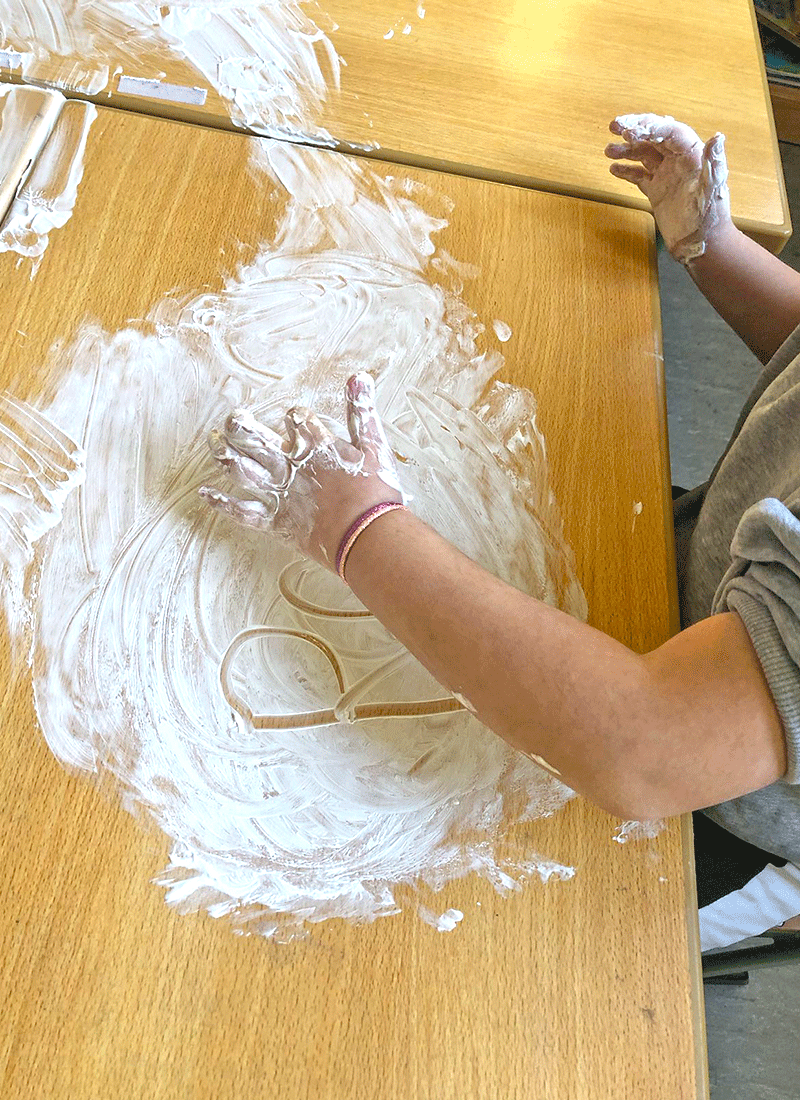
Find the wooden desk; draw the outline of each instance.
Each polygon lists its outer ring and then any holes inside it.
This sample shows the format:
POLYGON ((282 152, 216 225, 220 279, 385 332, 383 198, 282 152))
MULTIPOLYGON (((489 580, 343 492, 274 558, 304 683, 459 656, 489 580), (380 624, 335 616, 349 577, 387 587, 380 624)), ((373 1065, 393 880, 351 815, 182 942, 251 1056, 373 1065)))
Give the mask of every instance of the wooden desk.
MULTIPOLYGON (((634 187, 610 176, 603 152, 610 120, 619 113, 650 111, 671 115, 692 125, 705 139, 719 129, 727 134, 734 219, 741 228, 777 253, 792 232, 759 40, 751 0, 721 0, 706 4, 685 0, 564 0, 542 3, 531 0, 434 0, 421 4, 389 5, 382 0, 326 0, 327 19, 311 6, 303 8, 310 30, 318 26, 343 61, 337 93, 323 49, 318 45, 319 69, 298 36, 291 42, 299 61, 289 83, 313 73, 327 99, 304 93, 287 95, 268 110, 264 93, 272 77, 247 75, 261 90, 232 105, 236 80, 228 73, 230 97, 221 100, 215 48, 222 35, 194 52, 206 69, 206 76, 167 45, 156 48, 153 37, 123 42, 121 33, 94 34, 94 56, 49 54, 25 70, 34 79, 91 84, 90 73, 105 92, 95 100, 123 106, 229 127, 229 119, 274 133, 285 127, 312 140, 377 145, 375 157, 644 209, 648 203, 634 187), (112 74, 164 80, 182 87, 173 95, 207 96, 202 107, 117 92, 119 75, 103 76, 101 65, 112 74)), ((20 31, 5 44, 23 52, 28 46, 20 31)), ((262 54, 272 38, 264 16, 262 54)), ((7 80, 23 70, 4 70, 7 80)))
MULTIPOLYGON (((655 839, 614 843, 617 822, 578 799, 554 816, 517 829, 514 842, 577 867, 573 880, 531 885, 505 899, 476 875, 449 886, 447 898, 467 915, 455 933, 440 936, 416 916, 413 895, 401 893, 403 912, 365 927, 327 920, 306 941, 290 944, 234 936, 223 922, 171 912, 150 880, 167 863, 167 838, 145 831, 83 778, 62 771, 37 730, 26 669, 12 676, 4 653, 0 785, 3 807, 0 954, 4 961, 2 1094, 24 1100, 152 1100, 254 1098, 462 1100, 466 1097, 687 1100, 707 1094, 689 825, 674 819, 655 839)), ((652 221, 645 213, 411 169, 405 174, 455 201, 438 245, 481 271, 466 282, 462 297, 488 323, 501 316, 515 333, 504 349, 507 378, 536 392, 553 481, 594 624, 642 651, 658 645, 677 628, 666 429, 652 221)), ((102 109, 89 134, 83 181, 71 221, 54 232, 35 279, 9 254, 0 256, 4 303, 0 321, 0 379, 20 396, 34 399, 48 384, 48 349, 89 315, 112 332, 145 313, 169 291, 217 290, 270 232, 281 196, 246 171, 253 139, 102 109)))

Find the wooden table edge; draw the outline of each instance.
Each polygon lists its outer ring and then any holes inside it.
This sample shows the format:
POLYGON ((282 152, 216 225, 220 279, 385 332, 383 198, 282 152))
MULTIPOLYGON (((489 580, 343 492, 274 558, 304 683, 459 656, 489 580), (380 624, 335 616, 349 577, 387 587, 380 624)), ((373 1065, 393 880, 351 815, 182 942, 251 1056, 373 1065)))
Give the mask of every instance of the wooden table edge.
MULTIPOLYGON (((348 155, 363 156, 377 161, 472 178, 638 210, 651 212, 650 202, 634 188, 629 195, 616 194, 588 186, 567 187, 555 180, 483 166, 384 147, 371 148, 342 141, 327 144, 309 135, 307 140, 296 140, 284 134, 262 133, 234 123, 230 118, 155 99, 138 98, 134 102, 115 93, 102 92, 92 95, 61 88, 44 81, 26 81, 16 71, 0 67, 0 82, 60 91, 65 97, 113 109, 257 138, 266 137, 333 151, 348 155)), ((763 54, 759 51, 759 63, 766 102, 770 105, 768 110, 770 137, 783 216, 779 224, 740 217, 733 218, 741 230, 777 256, 792 236, 792 226, 763 54)), ((603 151, 598 145, 598 157, 603 151)))
MULTIPOLYGON (((687 941, 687 967, 689 972, 692 1025, 694 1040, 696 1094, 699 1100, 708 1100, 710 1093, 706 1024, 697 896, 692 815, 688 813, 680 816, 680 821, 687 941)), ((661 419, 659 430, 662 467, 664 534, 668 560, 675 564, 675 550, 666 392, 656 246, 654 235, 652 242, 651 286, 657 378, 656 382, 661 395, 661 419)), ((669 630, 671 636, 681 630, 676 567, 670 570, 669 585, 669 630)))
POLYGON ((692 815, 688 813, 681 816, 680 822, 683 853, 685 895, 687 899, 686 923, 688 951, 687 965, 689 969, 691 986, 691 1003, 695 1040, 695 1069, 698 1100, 708 1100, 710 1093, 706 1021, 697 899, 692 815))
POLYGON ((664 524, 664 536, 667 560, 671 565, 668 578, 669 590, 668 620, 670 637, 680 631, 680 617, 674 531, 670 453, 669 444, 668 415, 660 293, 657 252, 655 236, 655 222, 651 215, 652 229, 650 247, 650 279, 652 322, 654 341, 654 368, 656 372, 656 385, 660 399, 659 406, 658 442, 662 472, 662 509, 664 524))

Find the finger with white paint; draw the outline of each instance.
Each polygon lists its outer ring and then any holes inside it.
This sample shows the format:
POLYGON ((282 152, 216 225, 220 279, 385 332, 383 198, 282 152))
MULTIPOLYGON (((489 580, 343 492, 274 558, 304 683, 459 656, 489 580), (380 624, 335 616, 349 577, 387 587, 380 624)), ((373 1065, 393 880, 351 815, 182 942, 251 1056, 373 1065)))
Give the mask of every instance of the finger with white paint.
POLYGON ((301 456, 296 460, 299 466, 312 459, 317 463, 340 468, 351 474, 359 473, 363 467, 364 456, 360 449, 351 447, 347 442, 337 436, 310 410, 303 408, 297 408, 289 411, 287 415, 287 430, 290 435, 290 453, 297 453, 301 456), (310 453, 306 452, 310 446, 310 453))
POLYGON ((273 487, 277 490, 286 488, 291 480, 292 468, 283 447, 284 441, 280 435, 258 421, 248 409, 236 409, 226 418, 224 426, 224 435, 229 444, 238 451, 260 463, 266 470, 273 487))
POLYGON ((724 136, 718 133, 704 144, 692 128, 668 116, 627 114, 618 116, 609 124, 611 132, 624 137, 624 143, 610 143, 604 154, 613 161, 638 161, 638 164, 613 163, 609 168, 612 174, 636 185, 649 199, 660 231, 672 256, 686 265, 703 254, 712 236, 730 223, 730 200, 727 183, 728 171, 724 148, 724 136))
POLYGON ((698 156, 703 144, 695 131, 686 124, 675 120, 672 116, 663 116, 648 114, 631 114, 617 116, 610 125, 611 132, 621 135, 629 145, 635 143, 648 146, 661 145, 668 152, 677 156, 698 156))
POLYGON ((327 448, 333 443, 333 436, 310 410, 304 407, 293 407, 286 413, 285 420, 289 445, 288 456, 293 463, 303 464, 309 460, 315 450, 327 448))
POLYGON ((200 497, 215 510, 228 516, 240 524, 251 528, 264 531, 273 529, 273 520, 278 507, 278 501, 276 496, 272 505, 262 501, 236 499, 207 486, 202 486, 198 491, 200 497))
POLYGON ((225 435, 216 428, 208 432, 208 444, 210 452, 218 463, 240 487, 249 493, 269 495, 286 488, 291 478, 291 466, 288 476, 284 476, 282 481, 276 483, 271 470, 261 462, 240 451, 229 443, 225 435))
POLYGON ((708 203, 727 203, 727 216, 730 217, 729 202, 729 194, 727 185, 728 173, 727 159, 725 153, 725 135, 717 133, 705 143, 703 155, 703 162, 701 170, 702 189, 708 203))
POLYGON ((361 372, 348 379, 346 386, 346 407, 348 428, 353 446, 372 459, 372 463, 382 481, 402 494, 393 453, 386 436, 375 402, 374 380, 367 372, 361 372))

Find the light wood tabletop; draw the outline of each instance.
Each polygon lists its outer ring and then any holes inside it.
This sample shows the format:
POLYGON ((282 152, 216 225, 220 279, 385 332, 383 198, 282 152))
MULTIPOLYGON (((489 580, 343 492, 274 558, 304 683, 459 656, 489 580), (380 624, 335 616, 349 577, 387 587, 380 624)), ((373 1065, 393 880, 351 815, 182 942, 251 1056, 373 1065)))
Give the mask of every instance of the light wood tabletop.
POLYGON ((78 44, 65 33, 50 48, 43 37, 25 71, 21 55, 33 52, 29 27, 6 26, 6 80, 28 72, 34 79, 101 85, 96 101, 119 105, 217 125, 244 124, 280 135, 285 129, 309 140, 374 145, 375 157, 646 209, 649 205, 636 188, 610 176, 603 152, 611 119, 618 114, 650 111, 687 121, 705 140, 718 130, 727 134, 733 214, 739 227, 776 252, 792 233, 759 36, 750 0, 671 0, 559 0, 558 4, 523 0, 437 0, 386 4, 384 0, 327 0, 321 5, 271 4, 233 33, 235 16, 217 13, 203 33, 171 29, 128 36, 110 25, 107 0, 87 4, 107 14, 78 44), (130 78, 162 82, 157 100, 152 86, 134 85, 120 95, 119 80, 130 78))
MULTIPOLYGON (((554 816, 514 828, 508 844, 576 867, 574 879, 543 884, 536 879, 505 898, 476 874, 448 885, 448 901, 466 914, 456 931, 441 935, 417 917, 417 900, 438 904, 431 891, 398 890, 402 913, 363 926, 332 919, 313 926, 307 939, 286 944, 235 935, 224 921, 173 912, 152 879, 167 864, 169 841, 157 831, 144 829, 84 775, 69 775, 49 752, 36 722, 27 666, 13 661, 4 643, 2 659, 0 956, 3 960, 2 1095, 23 1100, 151 1100, 255 1098, 334 1100, 462 1100, 466 1097, 687 1100, 708 1095, 689 821, 672 819, 655 838, 614 842, 620 823, 577 798, 554 816)), ((497 347, 490 321, 501 317, 511 326, 502 376, 535 392, 555 490, 593 624, 642 652, 655 647, 677 629, 669 475, 653 224, 647 213, 410 168, 402 174, 454 202, 437 245, 479 272, 464 279, 462 298, 487 325, 486 347, 497 347)), ((88 317, 112 333, 168 295, 218 290, 273 232, 282 194, 248 169, 256 139, 101 108, 89 134, 83 179, 72 219, 52 234, 36 275, 12 253, 0 255, 4 303, 0 316, 0 384, 34 403, 50 384, 50 349, 88 317)))

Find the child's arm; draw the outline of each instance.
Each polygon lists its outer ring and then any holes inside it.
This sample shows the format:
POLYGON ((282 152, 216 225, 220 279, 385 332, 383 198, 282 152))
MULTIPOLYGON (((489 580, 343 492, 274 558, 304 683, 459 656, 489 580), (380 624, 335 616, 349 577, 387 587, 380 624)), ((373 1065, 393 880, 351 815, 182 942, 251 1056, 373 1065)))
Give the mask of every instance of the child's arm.
POLYGON ((706 251, 685 265, 695 283, 715 309, 765 365, 800 322, 800 274, 791 268, 728 222, 717 229, 706 241, 706 251))
POLYGON ((616 162, 610 167, 613 175, 636 184, 650 200, 656 220, 670 253, 686 266, 696 284, 722 317, 765 364, 800 321, 800 275, 735 228, 731 219, 723 135, 717 134, 704 144, 692 129, 670 117, 651 115, 621 115, 610 124, 611 131, 625 138, 624 143, 607 145, 606 155, 616 162), (620 161, 639 161, 630 165, 620 161))
POLYGON ((731 612, 714 616, 684 631, 650 654, 641 656, 605 634, 507 585, 477 566, 410 513, 394 511, 370 526, 355 544, 347 565, 348 582, 361 600, 446 688, 462 696, 487 726, 517 748, 544 758, 566 783, 612 814, 639 820, 667 816, 721 802, 772 783, 786 772, 786 749, 781 723, 750 639, 739 616, 731 612))
MULTIPOLYGON (((569 785, 612 813, 637 820, 665 816, 717 803, 768 785, 786 773, 786 750, 781 722, 745 627, 736 613, 719 614, 684 631, 647 656, 641 656, 605 634, 505 584, 475 564, 408 511, 384 513, 358 536, 346 562, 346 578, 358 597, 446 689, 463 697, 487 726, 517 748, 544 758, 569 785)), ((216 457, 246 491, 262 499, 244 503, 205 489, 201 492, 213 507, 252 527, 283 532, 319 562, 332 566, 349 525, 384 500, 397 504, 394 461, 377 415, 370 376, 357 376, 348 382, 348 416, 352 445, 334 439, 308 410, 293 410, 287 417, 288 442, 242 415, 234 415, 210 441, 216 457)))

